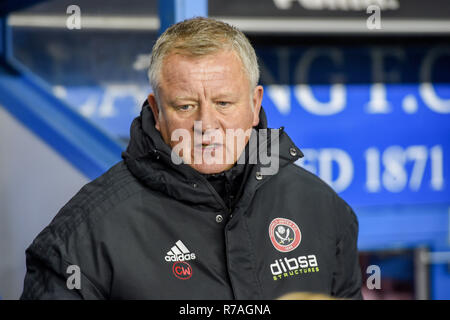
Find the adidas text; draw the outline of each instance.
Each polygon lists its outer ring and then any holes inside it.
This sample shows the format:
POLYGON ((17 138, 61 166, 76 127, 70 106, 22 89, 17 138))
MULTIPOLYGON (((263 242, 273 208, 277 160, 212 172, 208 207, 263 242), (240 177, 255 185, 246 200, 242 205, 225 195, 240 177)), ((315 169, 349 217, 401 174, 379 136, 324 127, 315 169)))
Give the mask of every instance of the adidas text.
POLYGON ((176 255, 168 256, 170 255, 165 256, 165 260, 168 262, 173 261, 173 262, 180 261, 185 261, 197 259, 196 258, 194 253, 189 253, 191 254, 186 254, 176 255))

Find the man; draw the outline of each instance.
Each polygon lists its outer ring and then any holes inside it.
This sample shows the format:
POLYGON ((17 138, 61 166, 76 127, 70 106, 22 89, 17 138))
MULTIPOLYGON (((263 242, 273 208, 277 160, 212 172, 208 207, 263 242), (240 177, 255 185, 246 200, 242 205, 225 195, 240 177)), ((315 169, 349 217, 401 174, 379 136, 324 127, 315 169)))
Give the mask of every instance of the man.
POLYGON ((207 18, 195 18, 174 25, 160 36, 153 48, 149 77, 153 90, 131 127, 131 139, 122 161, 99 178, 83 187, 61 210, 49 226, 42 231, 27 250, 27 271, 22 299, 274 299, 292 292, 310 292, 348 298, 360 298, 361 278, 356 247, 358 224, 352 209, 324 182, 293 163, 303 155, 282 129, 268 130, 265 114, 261 106, 263 88, 258 85, 259 73, 255 52, 243 34, 227 24, 207 18))

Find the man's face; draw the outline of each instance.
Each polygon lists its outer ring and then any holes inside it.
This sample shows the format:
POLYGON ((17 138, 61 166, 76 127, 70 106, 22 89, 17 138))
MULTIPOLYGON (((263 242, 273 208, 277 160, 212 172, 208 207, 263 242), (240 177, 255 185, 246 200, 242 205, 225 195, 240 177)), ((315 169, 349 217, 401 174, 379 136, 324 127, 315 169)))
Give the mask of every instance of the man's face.
POLYGON ((238 56, 232 51, 224 51, 200 57, 195 57, 177 54, 170 54, 165 58, 161 69, 157 99, 153 93, 149 95, 148 100, 156 121, 156 129, 160 131, 164 141, 173 149, 180 143, 186 148, 179 154, 183 160, 196 170, 202 173, 217 173, 231 168, 237 160, 248 142, 249 136, 242 134, 259 123, 259 114, 263 92, 263 87, 259 86, 252 90, 246 73, 238 56), (184 137, 181 142, 179 138, 172 139, 172 133, 176 134, 181 130, 189 135, 184 137), (229 140, 225 136, 231 132, 237 136, 229 140))

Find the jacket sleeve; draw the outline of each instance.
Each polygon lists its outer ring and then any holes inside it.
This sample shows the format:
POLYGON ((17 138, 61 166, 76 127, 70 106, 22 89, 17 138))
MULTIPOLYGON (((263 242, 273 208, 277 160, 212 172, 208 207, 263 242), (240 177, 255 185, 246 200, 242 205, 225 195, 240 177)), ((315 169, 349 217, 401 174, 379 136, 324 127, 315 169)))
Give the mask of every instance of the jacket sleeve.
POLYGON ((344 223, 343 231, 341 235, 338 239, 336 250, 336 258, 337 266, 333 275, 332 290, 332 296, 351 299, 363 299, 361 292, 361 288, 362 284, 361 275, 357 245, 358 233, 358 222, 355 214, 349 206, 345 204, 345 216, 340 218, 346 222, 350 220, 350 223, 344 223))
POLYGON ((61 300, 104 299, 104 296, 82 272, 79 273, 80 279, 80 288, 69 288, 68 282, 71 282, 70 276, 75 276, 75 272, 71 272, 68 268, 72 264, 64 259, 60 254, 50 253, 49 250, 45 250, 33 243, 26 251, 26 264, 27 270, 24 281, 24 285, 22 294, 20 300, 61 300))

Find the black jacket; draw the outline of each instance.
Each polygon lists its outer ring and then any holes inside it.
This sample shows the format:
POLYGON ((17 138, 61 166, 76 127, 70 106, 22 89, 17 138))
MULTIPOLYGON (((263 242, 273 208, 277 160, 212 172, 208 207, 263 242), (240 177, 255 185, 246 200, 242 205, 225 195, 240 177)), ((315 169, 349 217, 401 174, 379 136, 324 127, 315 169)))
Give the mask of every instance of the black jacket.
MULTIPOLYGON (((357 219, 351 208, 329 187, 317 177, 294 164, 302 154, 284 131, 280 128, 279 171, 276 175, 260 176, 261 164, 248 165, 240 198, 231 209, 204 176, 185 164, 175 166, 170 159, 170 150, 154 127, 155 123, 151 110, 145 104, 140 116, 133 121, 129 146, 121 161, 100 177, 83 187, 60 211, 48 227, 41 232, 26 251, 27 272, 25 278, 22 299, 273 299, 290 292, 317 292, 339 297, 360 298, 361 276, 356 245, 358 229, 357 219), (69 265, 79 266, 81 289, 67 289, 68 278, 75 274, 69 265)), ((265 113, 261 111, 259 128, 266 128, 265 113)))

